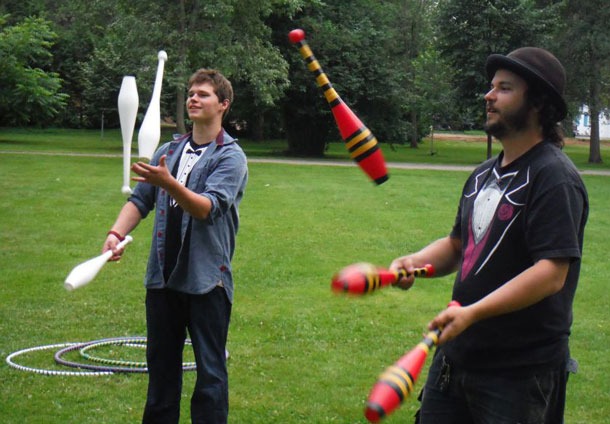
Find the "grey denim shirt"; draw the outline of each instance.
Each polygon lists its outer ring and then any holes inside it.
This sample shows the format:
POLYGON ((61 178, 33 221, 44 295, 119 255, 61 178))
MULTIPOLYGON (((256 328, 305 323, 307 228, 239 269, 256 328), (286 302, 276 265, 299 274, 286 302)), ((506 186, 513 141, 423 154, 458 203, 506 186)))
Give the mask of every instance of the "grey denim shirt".
MULTIPOLYGON (((164 281, 163 271, 165 252, 165 235, 167 224, 167 211, 169 196, 165 190, 147 183, 138 183, 129 199, 138 209, 144 219, 151 210, 155 209, 155 219, 150 254, 144 283, 146 288, 169 288, 189 294, 205 294, 221 283, 225 290, 229 300, 233 300, 233 279, 231 261, 235 248, 235 240, 239 225, 239 214, 238 209, 247 183, 248 175, 246 156, 240 146, 222 129, 215 141, 206 149, 201 158, 195 165, 188 181, 187 188, 210 199, 212 208, 207 218, 202 220, 193 217, 184 210, 181 226, 181 237, 184 244, 186 231, 191 230, 188 253, 188 258, 183 248, 178 256, 178 261, 174 270, 168 281, 164 281)), ((166 155, 167 166, 171 170, 179 159, 184 146, 190 140, 190 133, 173 141, 166 143, 157 150, 150 163, 157 166, 161 156, 166 155)))

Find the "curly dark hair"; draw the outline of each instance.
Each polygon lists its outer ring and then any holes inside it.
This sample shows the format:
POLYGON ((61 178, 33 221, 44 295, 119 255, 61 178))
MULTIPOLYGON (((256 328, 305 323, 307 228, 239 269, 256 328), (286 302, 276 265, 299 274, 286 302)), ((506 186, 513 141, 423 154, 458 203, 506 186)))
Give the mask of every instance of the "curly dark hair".
POLYGON ((549 95, 539 87, 535 85, 530 85, 526 93, 526 100, 530 106, 539 108, 538 119, 541 125, 544 139, 549 141, 561 149, 565 145, 564 138, 564 133, 559 119, 560 113, 559 109, 549 95))

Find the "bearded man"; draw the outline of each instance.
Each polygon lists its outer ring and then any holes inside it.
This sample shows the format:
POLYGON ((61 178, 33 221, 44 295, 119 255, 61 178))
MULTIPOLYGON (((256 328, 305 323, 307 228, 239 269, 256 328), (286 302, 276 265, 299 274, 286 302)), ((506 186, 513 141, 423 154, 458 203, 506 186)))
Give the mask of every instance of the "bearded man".
MULTIPOLYGON (((567 107, 564 98, 565 70, 556 57, 544 49, 525 46, 506 55, 491 55, 486 62, 486 71, 492 86, 485 96, 487 108, 486 131, 500 141, 503 149, 499 155, 478 166, 465 183, 453 228, 449 235, 430 244, 418 252, 395 259, 389 268, 410 270, 431 262, 438 277, 457 271, 452 297, 463 306, 447 308, 429 323, 429 328, 443 328, 422 395, 418 419, 421 424, 510 423, 562 423, 568 373, 576 364, 570 357, 568 342, 572 320, 572 305, 580 271, 584 230, 588 214, 588 195, 578 171, 562 150, 563 138, 558 123, 566 117, 567 107)), ((413 284, 413 276, 399 281, 400 288, 407 289, 413 284)))

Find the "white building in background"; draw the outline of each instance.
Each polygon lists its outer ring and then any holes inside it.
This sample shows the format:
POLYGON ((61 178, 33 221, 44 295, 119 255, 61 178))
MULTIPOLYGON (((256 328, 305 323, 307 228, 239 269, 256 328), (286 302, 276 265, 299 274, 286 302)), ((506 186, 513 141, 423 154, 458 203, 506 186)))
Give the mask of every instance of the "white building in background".
MULTIPOLYGON (((589 137, 591 132, 591 121, 588 106, 583 104, 580 109, 580 113, 575 122, 575 135, 578 137, 589 137)), ((600 132, 600 139, 610 139, 610 110, 606 109, 605 111, 601 112, 599 116, 600 132)))

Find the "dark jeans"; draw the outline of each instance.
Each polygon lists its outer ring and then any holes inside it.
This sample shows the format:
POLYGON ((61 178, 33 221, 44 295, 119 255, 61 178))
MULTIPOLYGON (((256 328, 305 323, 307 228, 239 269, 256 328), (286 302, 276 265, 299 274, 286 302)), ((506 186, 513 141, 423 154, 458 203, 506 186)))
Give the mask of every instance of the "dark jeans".
POLYGON ((500 375, 492 373, 481 373, 469 372, 448 363, 441 351, 433 360, 423 392, 421 409, 419 413, 419 424, 562 424, 567 380, 567 371, 565 366, 559 366, 555 369, 524 375, 510 374, 500 375))
POLYGON ((148 289, 146 296, 147 339, 147 349, 146 353, 149 378, 147 399, 142 422, 146 424, 177 424, 179 420, 182 383, 182 370, 183 352, 187 328, 191 339, 197 368, 197 377, 191 401, 191 423, 201 424, 208 423, 221 424, 227 422, 228 410, 228 376, 226 366, 225 349, 231 310, 231 305, 223 288, 218 287, 204 295, 190 295, 167 289, 148 289))

